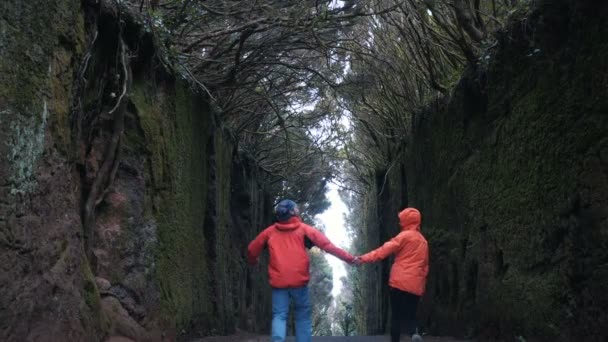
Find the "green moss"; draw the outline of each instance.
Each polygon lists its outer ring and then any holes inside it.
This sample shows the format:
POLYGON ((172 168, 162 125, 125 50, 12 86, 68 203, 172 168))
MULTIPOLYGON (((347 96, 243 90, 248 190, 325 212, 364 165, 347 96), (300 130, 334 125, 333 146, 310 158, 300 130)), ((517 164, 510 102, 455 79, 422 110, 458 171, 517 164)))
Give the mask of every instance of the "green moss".
POLYGON ((0 76, 0 122, 8 128, 6 140, 10 149, 8 157, 9 176, 12 184, 11 194, 32 192, 36 186, 34 173, 44 149, 45 138, 49 125, 54 128, 54 137, 63 144, 67 144, 69 126, 67 119, 70 98, 72 75, 72 58, 79 55, 84 37, 83 19, 79 6, 74 6, 68 1, 57 1, 50 4, 45 1, 30 1, 26 3, 3 2, 0 9, 3 14, 0 20, 0 76), (71 42, 72 46, 66 46, 67 42, 71 42))
POLYGON ((94 311, 100 311, 100 295, 95 282, 95 278, 90 268, 89 264, 87 260, 83 260, 82 265, 84 277, 84 290, 85 303, 94 311))
POLYGON ((72 62, 73 54, 66 50, 62 49, 57 51, 51 63, 51 69, 52 73, 50 81, 50 91, 51 95, 49 101, 49 109, 53 114, 50 127, 51 126, 55 140, 58 146, 63 153, 68 153, 70 144, 70 126, 69 118, 72 94, 72 73, 73 75, 72 62))
POLYGON ((158 223, 157 275, 161 294, 162 319, 179 331, 189 328, 194 321, 201 321, 208 324, 213 321, 212 298, 210 291, 209 267, 207 259, 205 238, 203 234, 207 200, 208 159, 207 152, 209 121, 206 115, 208 108, 198 97, 190 92, 186 85, 178 82, 173 88, 158 89, 144 82, 136 82, 133 87, 131 98, 137 109, 137 113, 143 132, 144 142, 139 141, 137 137, 130 137, 125 141, 133 149, 145 148, 149 154, 150 164, 150 175, 153 181, 153 189, 147 196, 147 211, 158 223))
MULTIPOLYGON (((441 270, 431 274, 431 289, 437 288, 448 259, 456 265, 460 279, 459 307, 448 303, 432 310, 434 319, 452 321, 469 317, 480 318, 477 329, 493 326, 503 333, 517 332, 525 336, 541 336, 554 341, 576 331, 591 331, 596 328, 583 318, 598 310, 598 304, 575 304, 584 301, 582 293, 595 288, 585 277, 606 254, 599 232, 602 223, 591 215, 582 223, 577 205, 587 206, 589 212, 601 212, 599 201, 605 201, 606 185, 602 178, 598 160, 608 125, 605 113, 607 81, 601 70, 605 70, 608 46, 601 37, 605 28, 574 29, 564 50, 548 52, 543 46, 539 55, 530 57, 518 49, 509 48, 498 51, 486 77, 488 81, 481 93, 472 88, 476 81, 472 75, 456 89, 447 109, 441 108, 431 113, 414 134, 407 158, 410 205, 419 206, 423 213, 423 225, 430 241, 433 265, 441 270), (471 264, 477 265, 475 288, 468 295, 467 272, 471 264)), ((595 300, 603 304, 607 298, 599 293, 595 300)), ((607 320, 601 317, 590 320, 607 320)))
MULTIPOLYGON (((232 279, 235 273, 234 270, 238 270, 238 266, 234 264, 234 258, 231 250, 225 247, 231 245, 230 238, 228 230, 231 210, 230 205, 232 146, 226 142, 220 129, 217 129, 214 135, 215 157, 216 164, 215 177, 215 181, 217 189, 215 202, 217 210, 216 214, 217 216, 215 234, 215 247, 216 262, 215 260, 216 281, 220 284, 227 284, 218 289, 218 301, 223 304, 218 307, 218 314, 220 322, 219 326, 224 329, 235 326, 235 313, 232 293, 233 284, 237 284, 240 279, 232 279)), ((230 331, 223 331, 219 332, 223 334, 230 333, 230 331)))
POLYGON ((91 315, 84 315, 80 318, 86 331, 87 330, 103 333, 102 335, 108 332, 111 325, 111 321, 104 313, 101 306, 101 297, 95 281, 95 277, 90 267, 88 260, 84 257, 82 261, 83 287, 84 292, 83 293, 84 301, 91 315))
POLYGON ((135 83, 130 95, 130 99, 136 106, 141 127, 144 133, 144 140, 135 140, 137 135, 127 135, 127 146, 133 147, 139 150, 147 149, 150 154, 152 176, 152 180, 157 187, 162 187, 164 183, 168 181, 168 163, 172 162, 168 150, 173 131, 170 122, 163 112, 163 101, 165 100, 162 93, 156 94, 154 89, 143 83, 135 83), (154 96, 160 96, 155 101, 154 96))

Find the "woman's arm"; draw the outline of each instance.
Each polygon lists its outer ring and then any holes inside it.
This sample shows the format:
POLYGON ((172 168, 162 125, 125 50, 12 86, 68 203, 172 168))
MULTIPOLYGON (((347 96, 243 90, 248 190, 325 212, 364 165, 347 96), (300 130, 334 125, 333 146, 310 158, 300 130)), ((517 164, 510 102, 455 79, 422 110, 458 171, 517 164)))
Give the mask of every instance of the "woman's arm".
POLYGON ((365 263, 369 263, 376 262, 382 260, 386 258, 390 255, 398 251, 401 247, 403 242, 403 237, 401 233, 384 244, 380 247, 368 253, 361 256, 360 257, 361 262, 365 263))

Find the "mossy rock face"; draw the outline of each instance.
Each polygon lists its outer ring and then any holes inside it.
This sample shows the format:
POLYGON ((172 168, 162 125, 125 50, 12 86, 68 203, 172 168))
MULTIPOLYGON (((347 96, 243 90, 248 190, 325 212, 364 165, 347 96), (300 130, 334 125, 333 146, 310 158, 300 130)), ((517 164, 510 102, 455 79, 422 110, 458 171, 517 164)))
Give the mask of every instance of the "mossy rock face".
POLYGON ((210 282, 207 263, 205 239, 203 234, 206 204, 208 158, 206 145, 210 132, 210 124, 207 105, 189 93, 185 85, 179 83, 164 89, 156 89, 145 83, 135 85, 133 93, 133 101, 136 106, 145 141, 145 145, 149 152, 149 176, 152 182, 148 194, 147 210, 158 224, 158 246, 156 254, 157 266, 156 274, 159 286, 162 311, 162 317, 170 321, 168 325, 177 330, 190 329, 195 317, 208 321, 212 321, 212 309, 209 293, 210 282))
MULTIPOLYGON (((71 1, 9 1, 0 2, 0 236, 3 248, 0 254, 1 317, 10 317, 0 323, 0 340, 63 340, 100 341, 119 324, 103 313, 101 297, 111 296, 113 306, 148 337, 232 333, 238 326, 253 331, 267 330, 270 316, 270 293, 264 273, 250 272, 241 256, 248 243, 270 220, 271 197, 264 189, 253 166, 246 158, 238 159, 231 137, 216 120, 205 97, 155 63, 152 39, 134 32, 126 39, 130 52, 145 51, 129 67, 129 91, 124 98, 125 128, 121 141, 120 160, 113 183, 96 209, 92 248, 96 260, 86 260, 82 241, 81 203, 88 190, 83 169, 102 158, 104 153, 90 153, 94 162, 74 159, 103 145, 112 116, 102 116, 95 142, 86 141, 73 132, 71 107, 77 95, 87 115, 103 115, 115 102, 108 89, 107 72, 115 62, 113 48, 116 44, 118 19, 98 8, 82 8, 71 1), (77 74, 85 53, 85 36, 93 36, 91 29, 99 30, 98 41, 91 47, 85 85, 77 74), (84 11, 98 20, 85 24, 84 11), (96 284, 97 279, 104 285, 101 291, 96 284)), ((129 29, 138 30, 132 18, 127 18, 129 29)))
POLYGON ((2 266, 0 281, 0 308, 3 321, 0 325, 0 340, 81 340, 96 341, 103 335, 101 319, 97 316, 94 309, 98 295, 87 278, 81 239, 79 178, 71 166, 69 157, 66 152, 70 145, 68 120, 74 74, 82 53, 85 38, 84 19, 80 4, 72 1, 7 1, 0 2, 0 239, 3 243, 0 258, 2 266))
MULTIPOLYGON (((255 331, 267 328, 270 303, 268 284, 263 274, 250 274, 241 256, 248 243, 270 221, 269 196, 262 188, 251 165, 241 162, 235 163, 234 147, 229 137, 217 123, 208 104, 203 97, 192 92, 186 83, 169 79, 163 82, 153 82, 140 74, 135 80, 130 96, 133 107, 133 127, 125 134, 125 151, 131 160, 137 156, 146 156, 145 166, 138 169, 146 180, 142 211, 137 214, 146 222, 153 222, 155 227, 154 259, 148 266, 154 276, 153 282, 158 295, 158 311, 152 314, 163 329, 178 335, 188 336, 232 333, 237 326, 255 331)), ((124 184, 125 188, 141 186, 124 184)), ((121 184, 120 172, 116 183, 121 184)))
MULTIPOLYGON (((430 244, 431 264, 426 295, 422 298, 419 321, 424 330, 441 335, 462 335, 511 339, 516 336, 551 341, 602 341, 608 334, 608 316, 604 313, 608 297, 599 285, 608 282, 605 266, 608 261, 608 196, 608 148, 608 27, 602 22, 608 13, 608 4, 581 1, 560 0, 544 3, 526 18, 515 19, 509 29, 498 34, 498 45, 488 52, 489 62, 467 70, 451 94, 415 115, 404 159, 389 160, 390 172, 376 170, 367 178, 371 186, 356 211, 354 227, 359 227, 360 240, 354 242, 356 251, 366 252, 376 247, 396 231, 394 215, 399 208, 413 206, 422 210, 422 229, 430 244)), ((354 271, 354 280, 361 294, 356 303, 359 327, 364 334, 383 333, 388 329, 389 304, 385 293, 388 265, 379 264, 362 271, 354 271)), ((388 142, 383 148, 387 151, 399 148, 388 142)))
POLYGON ((446 106, 431 108, 421 114, 416 124, 406 160, 410 205, 421 208, 431 247, 431 271, 427 298, 423 309, 428 325, 440 332, 449 332, 448 326, 461 326, 473 321, 469 329, 486 336, 523 336, 557 340, 573 339, 594 341, 607 334, 608 316, 600 313, 608 303, 608 296, 596 285, 608 281, 602 265, 608 260, 607 244, 608 164, 603 156, 608 138, 608 78, 608 30, 600 21, 608 13, 605 6, 598 5, 594 11, 564 0, 567 11, 558 13, 537 13, 546 20, 526 27, 516 26, 499 38, 500 43, 488 67, 465 76, 446 106), (558 34, 543 25, 549 16, 568 25, 558 34))
POLYGON ((73 60, 77 59, 82 50, 84 35, 84 22, 79 6, 74 6, 68 1, 30 1, 26 3, 15 1, 4 1, 0 6, 0 10, 3 14, 0 20, 0 51, 0 121, 5 129, 2 134, 2 155, 8 161, 7 179, 12 183, 11 194, 33 192, 36 186, 35 170, 45 148, 45 135, 51 133, 59 145, 68 143, 64 130, 69 112, 73 67, 73 60), (39 10, 43 6, 45 11, 39 10))

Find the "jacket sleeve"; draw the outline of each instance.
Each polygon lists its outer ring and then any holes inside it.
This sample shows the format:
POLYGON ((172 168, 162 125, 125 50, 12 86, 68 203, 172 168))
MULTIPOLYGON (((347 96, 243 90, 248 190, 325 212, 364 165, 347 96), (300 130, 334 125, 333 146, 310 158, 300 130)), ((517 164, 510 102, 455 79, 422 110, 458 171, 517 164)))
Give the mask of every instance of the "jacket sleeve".
POLYGON ((262 232, 250 243, 248 247, 247 260, 249 264, 253 265, 257 264, 258 258, 265 246, 269 236, 270 228, 267 228, 262 232))
POLYGON ((352 255, 345 251, 337 247, 322 233, 316 229, 309 226, 304 226, 306 236, 317 246, 321 249, 348 263, 352 263, 354 259, 352 255))
POLYGON ((404 239, 404 235, 400 234, 385 243, 380 247, 368 253, 361 256, 360 260, 365 263, 370 263, 379 261, 384 259, 401 249, 404 239))

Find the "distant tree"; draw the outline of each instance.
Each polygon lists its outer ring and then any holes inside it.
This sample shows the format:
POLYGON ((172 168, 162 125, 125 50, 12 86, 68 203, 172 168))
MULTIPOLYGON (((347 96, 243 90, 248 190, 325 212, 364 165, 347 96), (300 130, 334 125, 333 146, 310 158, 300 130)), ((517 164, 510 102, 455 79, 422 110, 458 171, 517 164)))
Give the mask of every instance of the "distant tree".
POLYGON ((333 298, 331 293, 333 286, 333 271, 323 254, 318 248, 313 248, 309 251, 311 266, 311 279, 309 285, 309 291, 312 303, 312 325, 313 335, 318 336, 332 336, 331 325, 331 319, 329 312, 333 298))
POLYGON ((352 289, 348 280, 345 276, 341 278, 342 286, 342 290, 334 302, 335 306, 333 314, 333 318, 334 334, 342 336, 352 336, 357 334, 357 326, 353 302, 353 294, 352 289))

